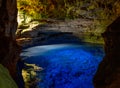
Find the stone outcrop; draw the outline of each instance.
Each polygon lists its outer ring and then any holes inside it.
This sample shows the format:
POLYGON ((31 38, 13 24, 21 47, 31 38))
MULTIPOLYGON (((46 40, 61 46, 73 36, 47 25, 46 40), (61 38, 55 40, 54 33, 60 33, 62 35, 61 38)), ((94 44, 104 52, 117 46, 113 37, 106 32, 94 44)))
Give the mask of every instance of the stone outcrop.
MULTIPOLYGON (((75 38, 78 39, 83 42, 90 42, 103 43, 103 39, 101 35, 102 30, 100 31, 95 31, 95 27, 94 22, 93 20, 85 19, 81 19, 67 20, 62 20, 49 19, 45 21, 47 21, 47 23, 41 24, 36 22, 38 21, 34 21, 29 24, 30 26, 30 27, 26 29, 22 29, 22 26, 17 30, 16 35, 17 40, 20 45, 24 47, 26 46, 37 45, 35 44, 39 45, 43 44, 41 45, 48 43, 46 44, 51 44, 46 42, 51 42, 48 40, 57 40, 62 43, 69 43, 67 42, 63 42, 62 40, 70 41, 68 40, 72 39, 70 40, 75 40, 75 38)), ((52 43, 54 42, 55 44, 55 41, 51 41, 52 43)), ((71 41, 72 43, 76 41, 71 41)))
POLYGON ((106 54, 103 60, 99 66, 98 70, 94 78, 94 84, 95 88, 120 88, 120 17, 118 17, 113 23, 108 26, 106 30, 103 34, 104 39, 105 43, 105 54, 106 54))
MULTIPOLYGON (((0 64, 1 64, 9 70, 10 74, 14 80, 15 80, 18 85, 19 83, 17 72, 16 69, 17 69, 16 66, 19 59, 20 49, 20 48, 17 44, 15 38, 15 33, 17 29, 17 5, 16 0, 0 0, 0 64)), ((20 88, 22 88, 21 86, 20 88)))

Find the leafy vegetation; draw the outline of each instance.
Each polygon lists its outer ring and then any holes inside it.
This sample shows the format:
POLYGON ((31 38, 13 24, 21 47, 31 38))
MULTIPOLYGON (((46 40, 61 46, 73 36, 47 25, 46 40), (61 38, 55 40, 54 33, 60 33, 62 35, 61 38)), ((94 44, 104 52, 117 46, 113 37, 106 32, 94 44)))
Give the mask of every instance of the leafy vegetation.
POLYGON ((88 15, 95 15, 99 16, 100 19, 106 19, 110 17, 111 21, 112 20, 116 17, 120 15, 120 5, 119 7, 120 2, 119 0, 113 1, 115 0, 93 0, 95 1, 91 0, 18 0, 18 7, 19 11, 23 13, 25 15, 27 15, 31 17, 36 19, 36 18, 40 19, 38 18, 56 18, 60 19, 71 18, 77 18, 81 16, 79 15, 83 16, 81 14, 83 10, 89 11, 93 12, 92 13, 88 15))
POLYGON ((23 15, 27 15, 32 17, 33 19, 46 18, 57 18, 62 19, 66 17, 71 17, 72 19, 73 15, 73 13, 72 15, 71 10, 73 10, 75 6, 75 4, 79 1, 75 0, 77 1, 67 0, 18 0, 18 7, 19 11, 23 13, 23 15))
POLYGON ((95 40, 94 39, 98 40, 99 37, 101 42, 101 35, 100 35, 106 28, 109 24, 119 16, 120 16, 120 1, 118 0, 114 1, 116 0, 18 0, 18 8, 19 12, 22 16, 23 20, 24 19, 20 25, 19 28, 26 28, 26 23, 37 20, 38 21, 50 18, 53 19, 61 19, 59 20, 68 19, 74 19, 79 18, 86 19, 90 19, 94 21, 94 24, 89 28, 87 29, 92 29, 92 30, 85 39, 95 40), (92 38, 91 36, 92 34, 92 38))

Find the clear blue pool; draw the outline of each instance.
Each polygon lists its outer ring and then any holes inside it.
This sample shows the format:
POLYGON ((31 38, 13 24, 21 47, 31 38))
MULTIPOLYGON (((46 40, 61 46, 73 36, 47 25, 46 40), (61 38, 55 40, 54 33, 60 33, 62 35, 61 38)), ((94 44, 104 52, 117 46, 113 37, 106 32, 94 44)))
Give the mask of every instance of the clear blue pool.
POLYGON ((101 61, 104 55, 103 48, 102 46, 98 45, 90 45, 84 44, 86 45, 70 44, 58 44, 54 45, 51 45, 37 46, 29 48, 24 50, 25 52, 22 53, 21 56, 26 56, 23 58, 25 62, 34 64, 39 65, 39 66, 44 68, 44 70, 39 73, 38 74, 38 78, 42 79, 42 81, 38 83, 38 87, 41 88, 94 88, 93 85, 92 80, 95 73, 97 69, 98 65, 101 61))

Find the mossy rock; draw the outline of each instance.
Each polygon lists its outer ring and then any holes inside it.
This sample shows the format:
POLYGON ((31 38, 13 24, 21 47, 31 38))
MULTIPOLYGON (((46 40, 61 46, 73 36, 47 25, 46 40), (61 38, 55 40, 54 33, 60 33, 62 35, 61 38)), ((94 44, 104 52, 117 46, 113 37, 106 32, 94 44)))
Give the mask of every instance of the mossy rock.
POLYGON ((18 26, 18 29, 26 29, 30 27, 31 26, 27 25, 22 24, 18 26))
POLYGON ((10 75, 8 70, 0 64, 0 88, 18 88, 16 84, 10 75))

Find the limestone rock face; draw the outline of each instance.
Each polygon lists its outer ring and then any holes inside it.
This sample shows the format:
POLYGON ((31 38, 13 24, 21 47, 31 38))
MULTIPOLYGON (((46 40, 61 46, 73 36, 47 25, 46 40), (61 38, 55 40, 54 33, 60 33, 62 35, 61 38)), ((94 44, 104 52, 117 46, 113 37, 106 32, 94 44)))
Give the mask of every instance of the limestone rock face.
POLYGON ((105 43, 105 54, 106 54, 103 60, 99 66, 98 70, 94 78, 94 84, 95 88, 120 88, 120 17, 118 17, 113 23, 108 26, 106 31, 103 34, 104 39, 105 43))
POLYGON ((16 0, 0 0, 0 64, 1 64, 9 70, 10 74, 15 81, 18 82, 17 75, 16 66, 18 59, 19 61, 20 48, 17 44, 15 38, 15 32, 17 29, 17 5, 16 0))

